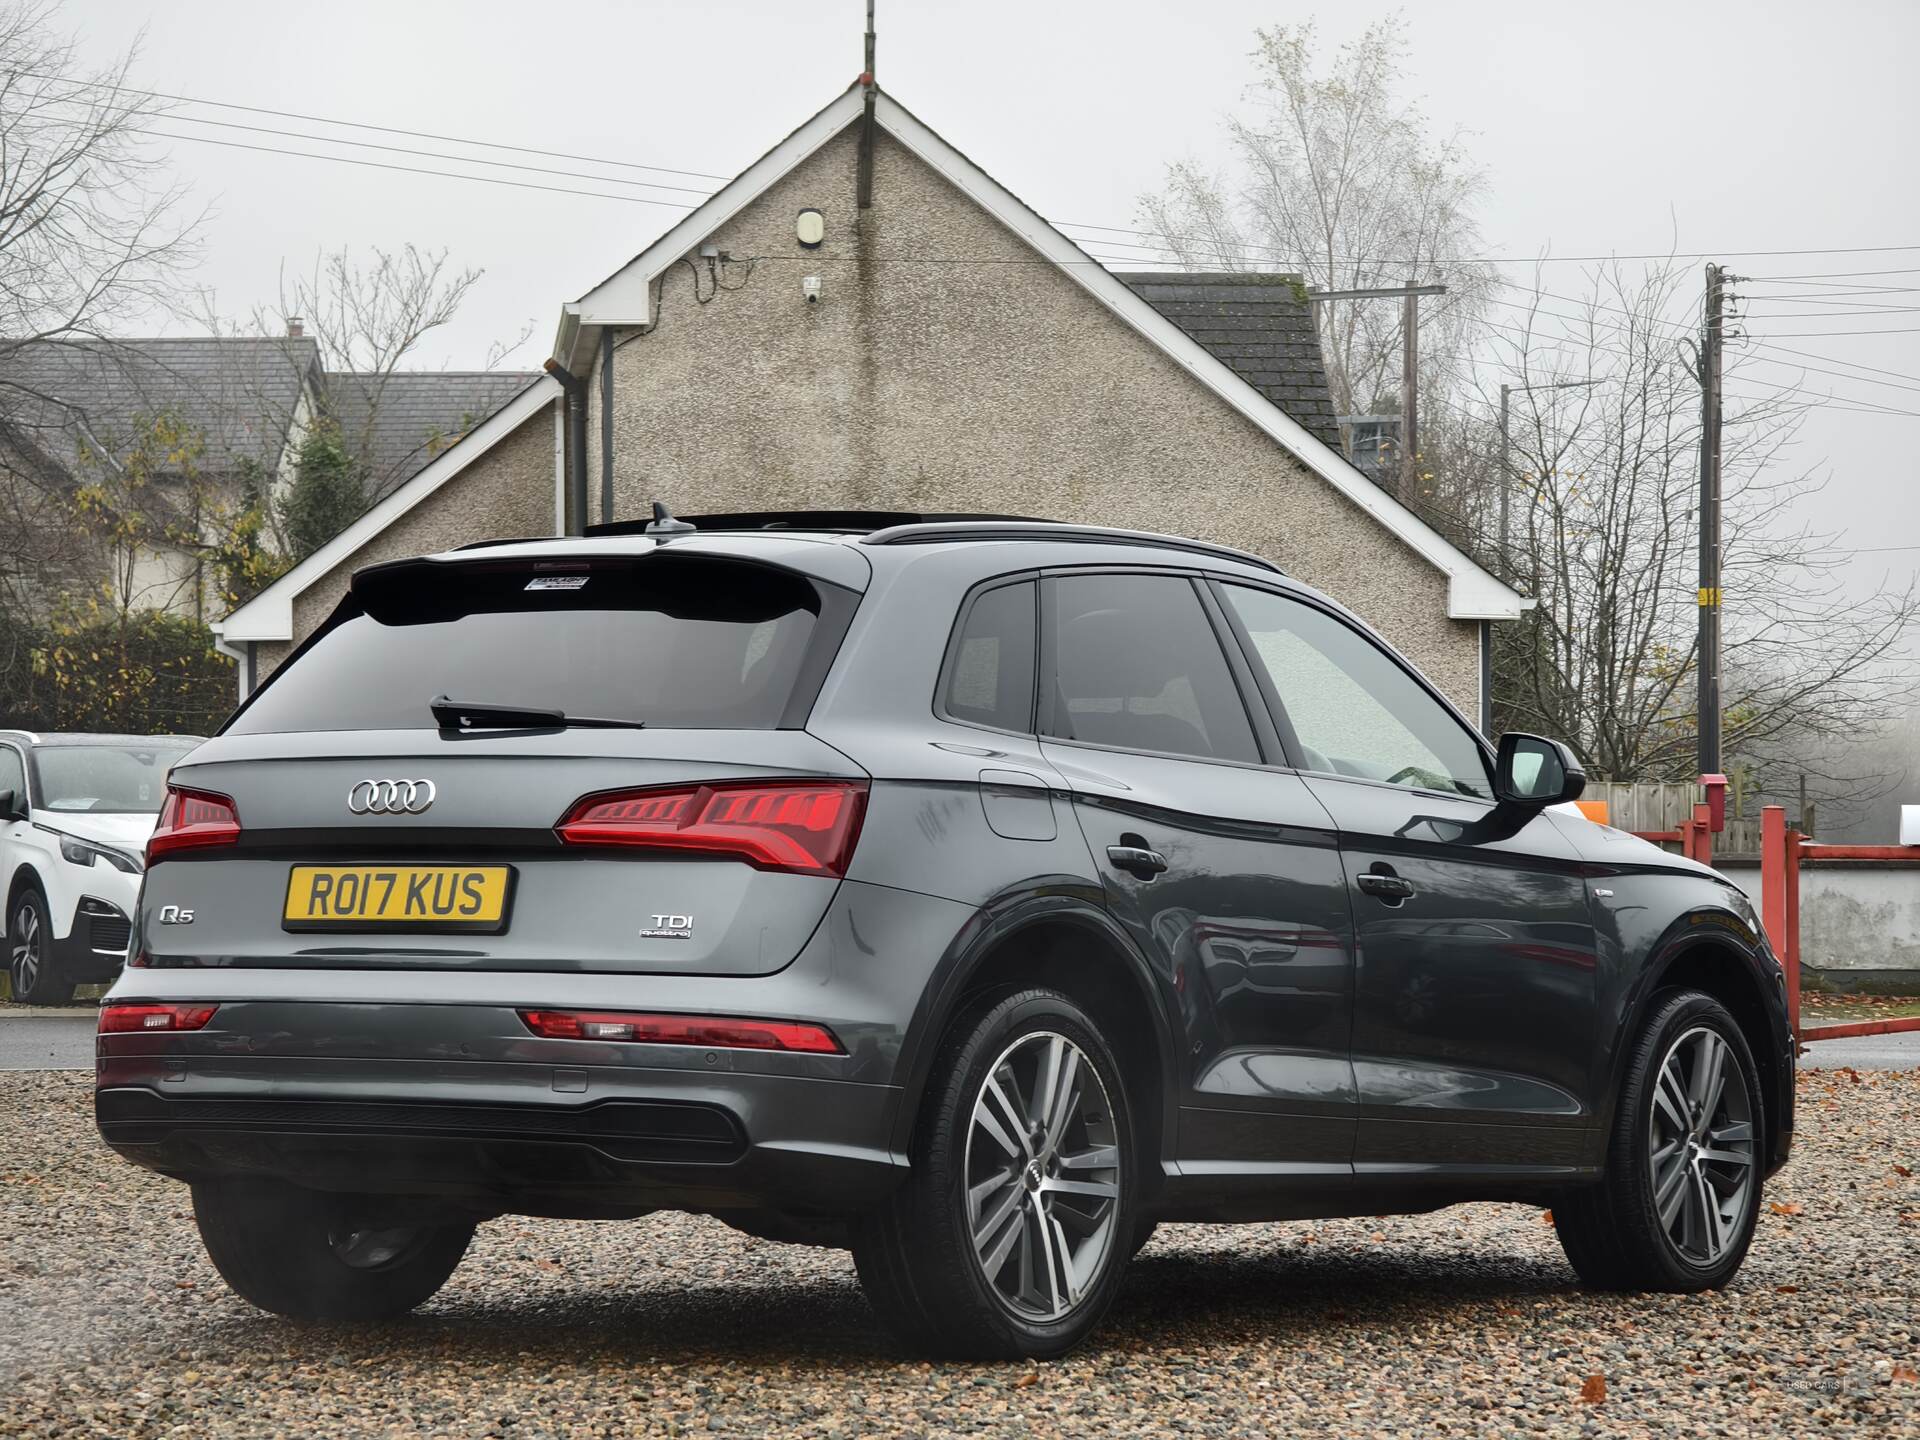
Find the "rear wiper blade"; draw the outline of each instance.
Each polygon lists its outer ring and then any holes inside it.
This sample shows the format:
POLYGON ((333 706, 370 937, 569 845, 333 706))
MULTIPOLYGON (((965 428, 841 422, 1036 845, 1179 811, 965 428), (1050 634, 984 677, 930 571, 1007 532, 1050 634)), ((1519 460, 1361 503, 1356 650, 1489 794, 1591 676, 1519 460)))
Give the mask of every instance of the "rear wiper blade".
POLYGON ((431 712, 441 728, 457 730, 523 728, 603 728, 634 729, 645 728, 645 721, 585 716, 570 716, 561 711, 479 702, 458 701, 442 694, 429 702, 431 712))

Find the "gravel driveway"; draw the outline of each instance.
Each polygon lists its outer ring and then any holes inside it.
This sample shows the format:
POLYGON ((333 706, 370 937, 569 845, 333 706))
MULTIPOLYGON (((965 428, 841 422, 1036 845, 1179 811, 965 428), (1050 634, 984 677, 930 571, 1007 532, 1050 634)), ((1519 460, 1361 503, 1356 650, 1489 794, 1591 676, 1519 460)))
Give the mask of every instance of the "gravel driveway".
POLYGON ((843 1254, 755 1242, 708 1220, 663 1216, 620 1225, 504 1219, 486 1226, 447 1290, 409 1322, 365 1330, 297 1326, 258 1315, 229 1294, 200 1253, 183 1189, 113 1159, 92 1136, 86 1075, 0 1075, 0 1435, 300 1435, 599 1436, 720 1432, 820 1436, 969 1433, 1002 1435, 1589 1434, 1920 1435, 1920 1180, 1894 1168, 1920 1169, 1920 1072, 1802 1074, 1802 1134, 1735 1289, 1706 1297, 1600 1297, 1579 1292, 1538 1210, 1471 1206, 1423 1217, 1229 1228, 1169 1227, 1142 1253, 1116 1310, 1092 1347, 1050 1367, 929 1365, 900 1358, 875 1326, 843 1254))

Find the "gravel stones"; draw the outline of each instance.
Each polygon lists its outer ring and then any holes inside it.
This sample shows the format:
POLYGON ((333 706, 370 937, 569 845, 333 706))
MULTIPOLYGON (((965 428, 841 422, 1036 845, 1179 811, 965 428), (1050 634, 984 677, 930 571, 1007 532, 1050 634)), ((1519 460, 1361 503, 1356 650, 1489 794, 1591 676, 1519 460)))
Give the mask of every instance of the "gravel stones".
POLYGON ((114 1158, 93 1135, 86 1074, 0 1074, 0 1435, 207 1436, 1023 1435, 1202 1436, 1536 1434, 1920 1436, 1920 1182, 1920 1100, 1920 1072, 1809 1072, 1800 1077, 1801 1124, 1793 1163, 1769 1185, 1754 1250, 1732 1289, 1708 1296, 1603 1296, 1580 1292, 1539 1210, 1475 1205, 1419 1216, 1237 1227, 1166 1226, 1137 1259, 1119 1303, 1091 1345, 1055 1365, 930 1365, 900 1354, 872 1319, 844 1254, 754 1241, 709 1219, 663 1214, 624 1224, 503 1219, 486 1225, 447 1289, 405 1323, 363 1328, 294 1325, 254 1312, 225 1289, 200 1250, 185 1189, 114 1158))

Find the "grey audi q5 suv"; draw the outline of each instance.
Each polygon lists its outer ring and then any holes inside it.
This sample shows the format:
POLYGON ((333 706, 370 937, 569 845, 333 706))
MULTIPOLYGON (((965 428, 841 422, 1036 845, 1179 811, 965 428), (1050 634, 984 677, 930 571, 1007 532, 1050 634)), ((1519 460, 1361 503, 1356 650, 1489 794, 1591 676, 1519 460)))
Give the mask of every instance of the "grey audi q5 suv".
POLYGON ((421 1304, 449 1278, 478 1224, 506 1213, 629 1220, 660 1208, 707 1213, 759 1237, 845 1247, 888 1326, 932 1353, 1050 1357, 1089 1334, 1154 1224, 1420 1212, 1468 1199, 1546 1204, 1577 1272, 1596 1287, 1694 1290, 1726 1283, 1749 1247, 1763 1182, 1788 1156, 1793 1068, 1780 969, 1744 896, 1713 872, 1578 815, 1579 768, 1557 742, 1510 734, 1496 747, 1356 617, 1252 555, 1164 536, 1038 522, 821 512, 657 520, 581 538, 496 543, 361 569, 336 613, 169 779, 124 973, 102 1008, 97 1125, 119 1154, 189 1184, 206 1249, 236 1292, 288 1317, 372 1320, 421 1304))

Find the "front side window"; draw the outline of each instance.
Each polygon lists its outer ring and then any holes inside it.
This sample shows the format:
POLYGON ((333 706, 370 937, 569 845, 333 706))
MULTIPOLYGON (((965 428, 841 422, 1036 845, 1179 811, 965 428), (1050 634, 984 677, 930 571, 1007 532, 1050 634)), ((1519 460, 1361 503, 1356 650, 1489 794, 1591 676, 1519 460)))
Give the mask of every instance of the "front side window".
MULTIPOLYGON (((35 808, 68 813, 157 814, 164 798, 168 773, 198 742, 140 744, 136 745, 42 745, 32 752, 35 808)), ((0 778, 0 790, 8 787, 0 778)))
POLYGON ((1212 625, 1190 580, 1176 576, 1104 574, 1064 577, 1054 581, 1050 605, 1052 701, 1047 733, 1063 738, 1138 751, 1256 764, 1260 757, 1245 707, 1212 625))
POLYGON ((0 746, 0 792, 11 791, 16 801, 23 804, 26 800, 24 767, 18 752, 9 746, 0 746))
POLYGON ((1243 586, 1225 585, 1222 590, 1249 636, 1291 723, 1306 770, 1491 799, 1491 786, 1483 753, 1469 731, 1383 650, 1354 629, 1321 610, 1292 599, 1243 586))
POLYGON ((971 606, 948 655, 942 707, 951 718, 998 729, 1027 732, 1031 727, 1035 664, 1035 585, 1030 581, 997 587, 980 594, 971 606))

